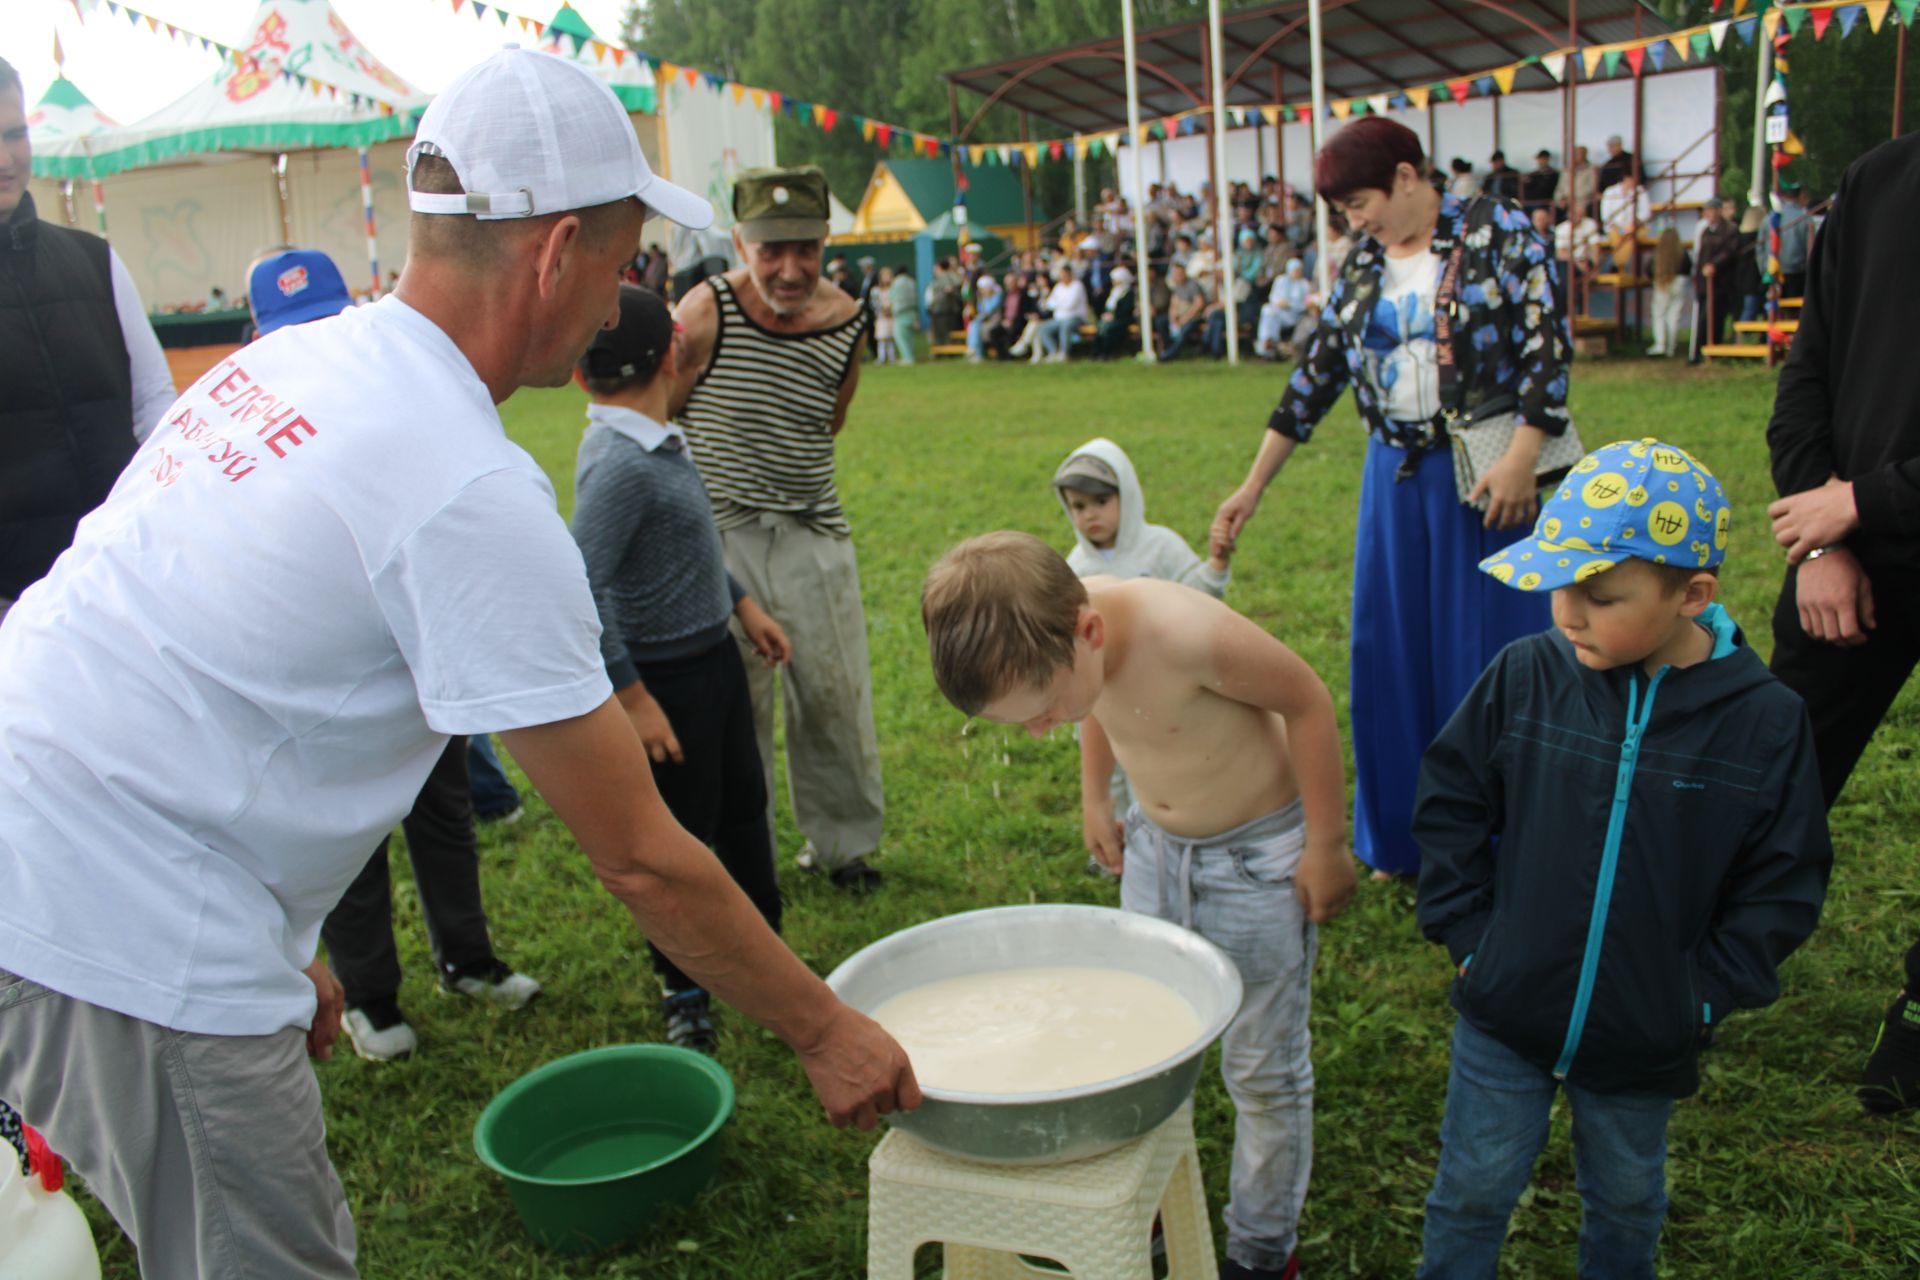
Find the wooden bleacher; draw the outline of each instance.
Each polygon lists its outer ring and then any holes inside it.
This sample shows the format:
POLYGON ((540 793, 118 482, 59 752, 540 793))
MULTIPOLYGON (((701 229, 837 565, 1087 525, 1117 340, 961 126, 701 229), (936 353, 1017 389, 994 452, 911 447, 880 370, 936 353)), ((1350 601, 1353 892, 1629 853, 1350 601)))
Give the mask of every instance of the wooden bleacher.
MULTIPOLYGON (((1785 355, 1799 326, 1798 318, 1780 318, 1774 320, 1740 321, 1734 322, 1735 341, 1728 343, 1713 343, 1702 346, 1700 355, 1709 362, 1717 359, 1746 360, 1763 360, 1770 369, 1785 355), (1758 341, 1741 340, 1749 335, 1758 337, 1758 341)), ((1799 298, 1783 299, 1778 302, 1782 311, 1799 310, 1804 300, 1799 298)))

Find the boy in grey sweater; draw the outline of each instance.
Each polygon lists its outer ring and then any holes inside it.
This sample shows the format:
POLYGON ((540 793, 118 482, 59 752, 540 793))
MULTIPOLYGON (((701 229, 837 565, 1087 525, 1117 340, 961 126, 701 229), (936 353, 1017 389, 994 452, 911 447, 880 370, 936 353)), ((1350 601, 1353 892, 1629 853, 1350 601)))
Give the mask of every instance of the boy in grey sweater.
MULTIPOLYGON (((677 326, 659 295, 629 284, 621 287, 619 325, 601 332, 577 367, 591 401, 577 462, 573 533, 582 553, 601 620, 603 656, 616 694, 648 751, 657 788, 678 823, 707 844, 777 932, 781 916, 761 759, 758 754, 745 668, 727 625, 735 617, 751 646, 768 665, 785 664, 791 652, 786 634, 729 575, 704 486, 679 428, 666 422, 680 351, 677 326)), ((655 949, 652 956, 665 985, 665 1014, 672 1043, 710 1053, 718 1046, 707 994, 655 949)))

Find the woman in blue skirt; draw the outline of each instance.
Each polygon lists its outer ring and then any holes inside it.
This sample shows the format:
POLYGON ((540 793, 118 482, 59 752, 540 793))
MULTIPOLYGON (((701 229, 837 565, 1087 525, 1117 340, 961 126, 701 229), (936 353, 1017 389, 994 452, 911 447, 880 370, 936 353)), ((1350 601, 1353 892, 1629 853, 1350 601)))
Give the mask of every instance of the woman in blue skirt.
POLYGON ((1409 128, 1369 116, 1332 135, 1315 161, 1318 193, 1346 215, 1358 244, 1339 269, 1316 331, 1277 406, 1246 482, 1218 508, 1212 538, 1228 551, 1290 454, 1350 386, 1371 435, 1361 490, 1354 562, 1350 706, 1356 769, 1355 850, 1379 877, 1418 872, 1419 855, 1408 829, 1422 754, 1485 667, 1506 643, 1549 626, 1549 599, 1508 590, 1476 570, 1477 562, 1524 534, 1538 507, 1534 468, 1545 439, 1564 432, 1571 343, 1552 251, 1515 204, 1499 198, 1458 199, 1429 185, 1421 143, 1409 128), (1485 511, 1461 502, 1456 489, 1448 424, 1503 418, 1517 422, 1511 445, 1473 492, 1485 511), (1447 321, 1451 369, 1437 354, 1435 307, 1458 248, 1447 321))

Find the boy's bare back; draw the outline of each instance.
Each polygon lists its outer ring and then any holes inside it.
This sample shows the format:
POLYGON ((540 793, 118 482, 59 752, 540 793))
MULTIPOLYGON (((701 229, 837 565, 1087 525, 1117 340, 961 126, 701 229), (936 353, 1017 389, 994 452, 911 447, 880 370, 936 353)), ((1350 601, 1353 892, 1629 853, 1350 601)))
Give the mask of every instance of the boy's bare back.
POLYGON ((1106 630, 1104 686, 1087 722, 1104 734, 1135 788, 1143 812, 1169 834, 1199 838, 1227 831, 1290 804, 1300 794, 1282 715, 1266 708, 1295 685, 1302 702, 1325 689, 1304 661, 1249 620, 1213 598, 1186 586, 1153 580, 1086 579, 1091 604, 1103 618, 1106 630))

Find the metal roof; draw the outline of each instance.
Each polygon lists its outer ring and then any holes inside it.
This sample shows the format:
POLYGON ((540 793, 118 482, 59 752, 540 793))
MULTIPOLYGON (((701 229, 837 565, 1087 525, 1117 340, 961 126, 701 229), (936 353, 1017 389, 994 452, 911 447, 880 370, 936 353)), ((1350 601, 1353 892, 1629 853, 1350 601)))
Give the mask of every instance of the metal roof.
MULTIPOLYGON (((1326 90, 1329 99, 1367 96, 1411 86, 1460 80, 1566 47, 1613 42, 1671 31, 1669 24, 1636 0, 1577 0, 1578 32, 1569 30, 1569 0, 1322 0, 1326 90)), ((1095 133, 1125 127, 1124 40, 1118 32, 1104 39, 943 74, 943 78, 978 97, 972 105, 961 102, 963 139, 991 105, 1009 105, 1073 133, 1095 133)), ((1223 42, 1227 105, 1237 107, 1307 100, 1309 96, 1308 0, 1283 0, 1224 15, 1223 42)), ((1206 69, 1207 23, 1204 16, 1136 34, 1142 118, 1155 119, 1211 103, 1206 69)), ((1548 88, 1556 82, 1534 64, 1522 70, 1518 88, 1548 88)))

